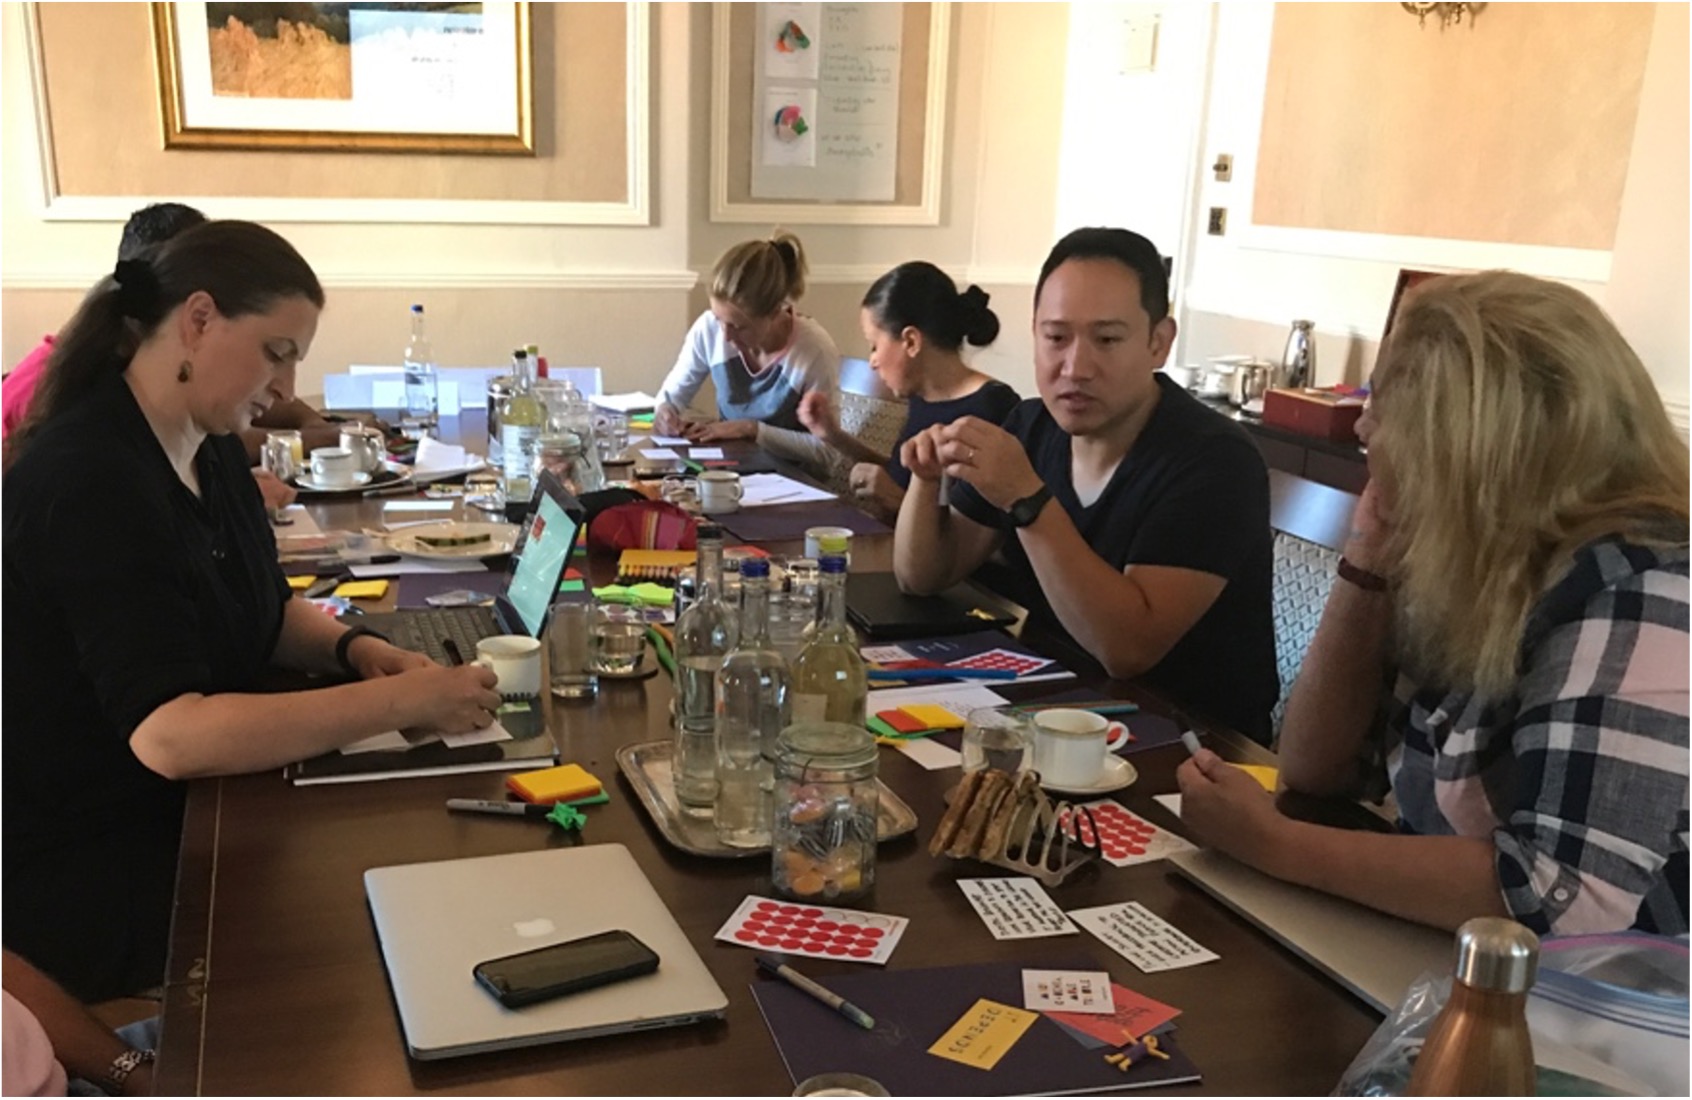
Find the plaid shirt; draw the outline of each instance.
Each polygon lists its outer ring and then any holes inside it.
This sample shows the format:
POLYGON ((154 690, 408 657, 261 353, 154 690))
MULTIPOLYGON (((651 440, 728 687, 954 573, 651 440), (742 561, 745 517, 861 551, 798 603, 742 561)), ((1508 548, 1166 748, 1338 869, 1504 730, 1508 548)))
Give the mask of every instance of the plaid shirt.
POLYGON ((1525 629, 1515 693, 1500 702, 1422 687, 1401 671, 1387 709, 1382 746, 1406 832, 1493 838, 1497 875, 1509 913, 1539 934, 1566 934, 1636 928, 1674 935, 1688 932, 1689 588, 1687 548, 1651 549, 1610 537, 1587 545, 1576 554, 1571 570, 1537 603, 1525 629))

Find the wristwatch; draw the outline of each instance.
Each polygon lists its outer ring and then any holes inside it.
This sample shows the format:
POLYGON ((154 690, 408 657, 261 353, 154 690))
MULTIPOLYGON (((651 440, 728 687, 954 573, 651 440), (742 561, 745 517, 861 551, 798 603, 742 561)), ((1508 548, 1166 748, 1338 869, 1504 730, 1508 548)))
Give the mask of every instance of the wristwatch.
POLYGON ((1048 487, 1042 485, 1036 492, 1013 503, 1007 511, 1013 527, 1020 528, 1027 527, 1035 521, 1045 506, 1053 497, 1048 487))
POLYGON ((1339 577, 1364 590, 1374 592, 1386 591, 1390 584, 1386 577, 1355 565, 1342 556, 1337 567, 1337 573, 1339 577))
POLYGON ((373 637, 385 642, 389 640, 385 636, 366 626, 356 625, 346 631, 338 638, 334 652, 335 660, 343 672, 349 677, 356 680, 362 678, 359 670, 351 664, 349 657, 349 648, 353 641, 362 636, 373 637))
POLYGON ((123 1094, 125 1083, 132 1073, 141 1065, 154 1063, 156 1059, 155 1051, 148 1049, 129 1049, 118 1055, 107 1068, 99 1085, 104 1092, 114 1096, 123 1094))

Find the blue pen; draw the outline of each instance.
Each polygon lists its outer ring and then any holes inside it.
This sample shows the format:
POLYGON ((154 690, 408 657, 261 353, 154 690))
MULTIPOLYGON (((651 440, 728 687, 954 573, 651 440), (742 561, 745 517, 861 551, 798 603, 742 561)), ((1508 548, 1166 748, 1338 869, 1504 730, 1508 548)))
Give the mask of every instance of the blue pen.
POLYGON ((894 681, 948 679, 1008 681, 1017 679, 1017 673, 1011 670, 947 668, 898 669, 869 669, 866 674, 868 681, 894 681))

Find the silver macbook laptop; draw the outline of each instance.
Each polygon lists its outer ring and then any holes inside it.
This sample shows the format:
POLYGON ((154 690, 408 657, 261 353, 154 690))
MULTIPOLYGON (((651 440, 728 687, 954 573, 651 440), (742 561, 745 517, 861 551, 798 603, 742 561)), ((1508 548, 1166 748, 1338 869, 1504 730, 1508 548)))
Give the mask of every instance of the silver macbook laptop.
POLYGON ((409 1051, 417 1059, 432 1059, 694 1023, 724 1016, 728 1000, 625 846, 601 845, 369 869, 365 874, 366 892, 409 1051), (620 928, 634 934, 660 957, 657 972, 518 1009, 506 1009, 472 977, 473 967, 484 961, 620 928))

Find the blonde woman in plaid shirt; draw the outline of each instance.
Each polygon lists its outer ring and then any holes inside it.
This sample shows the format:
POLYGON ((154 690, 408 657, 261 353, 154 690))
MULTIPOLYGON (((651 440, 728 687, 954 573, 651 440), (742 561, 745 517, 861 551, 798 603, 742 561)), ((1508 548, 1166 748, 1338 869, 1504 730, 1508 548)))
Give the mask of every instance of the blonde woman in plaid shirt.
POLYGON ((1687 932, 1688 728, 1688 457, 1642 364, 1598 306, 1566 286, 1511 273, 1490 272, 1430 280, 1407 301, 1380 356, 1370 408, 1360 424, 1372 473, 1342 567, 1288 707, 1280 746, 1282 784, 1315 795, 1358 794, 1384 759, 1402 815, 1400 835, 1360 834, 1289 820, 1251 779, 1205 750, 1179 770, 1184 817, 1202 840, 1272 874, 1431 925, 1452 928, 1475 915, 1509 915, 1545 935, 1638 928, 1670 934, 1687 932))

